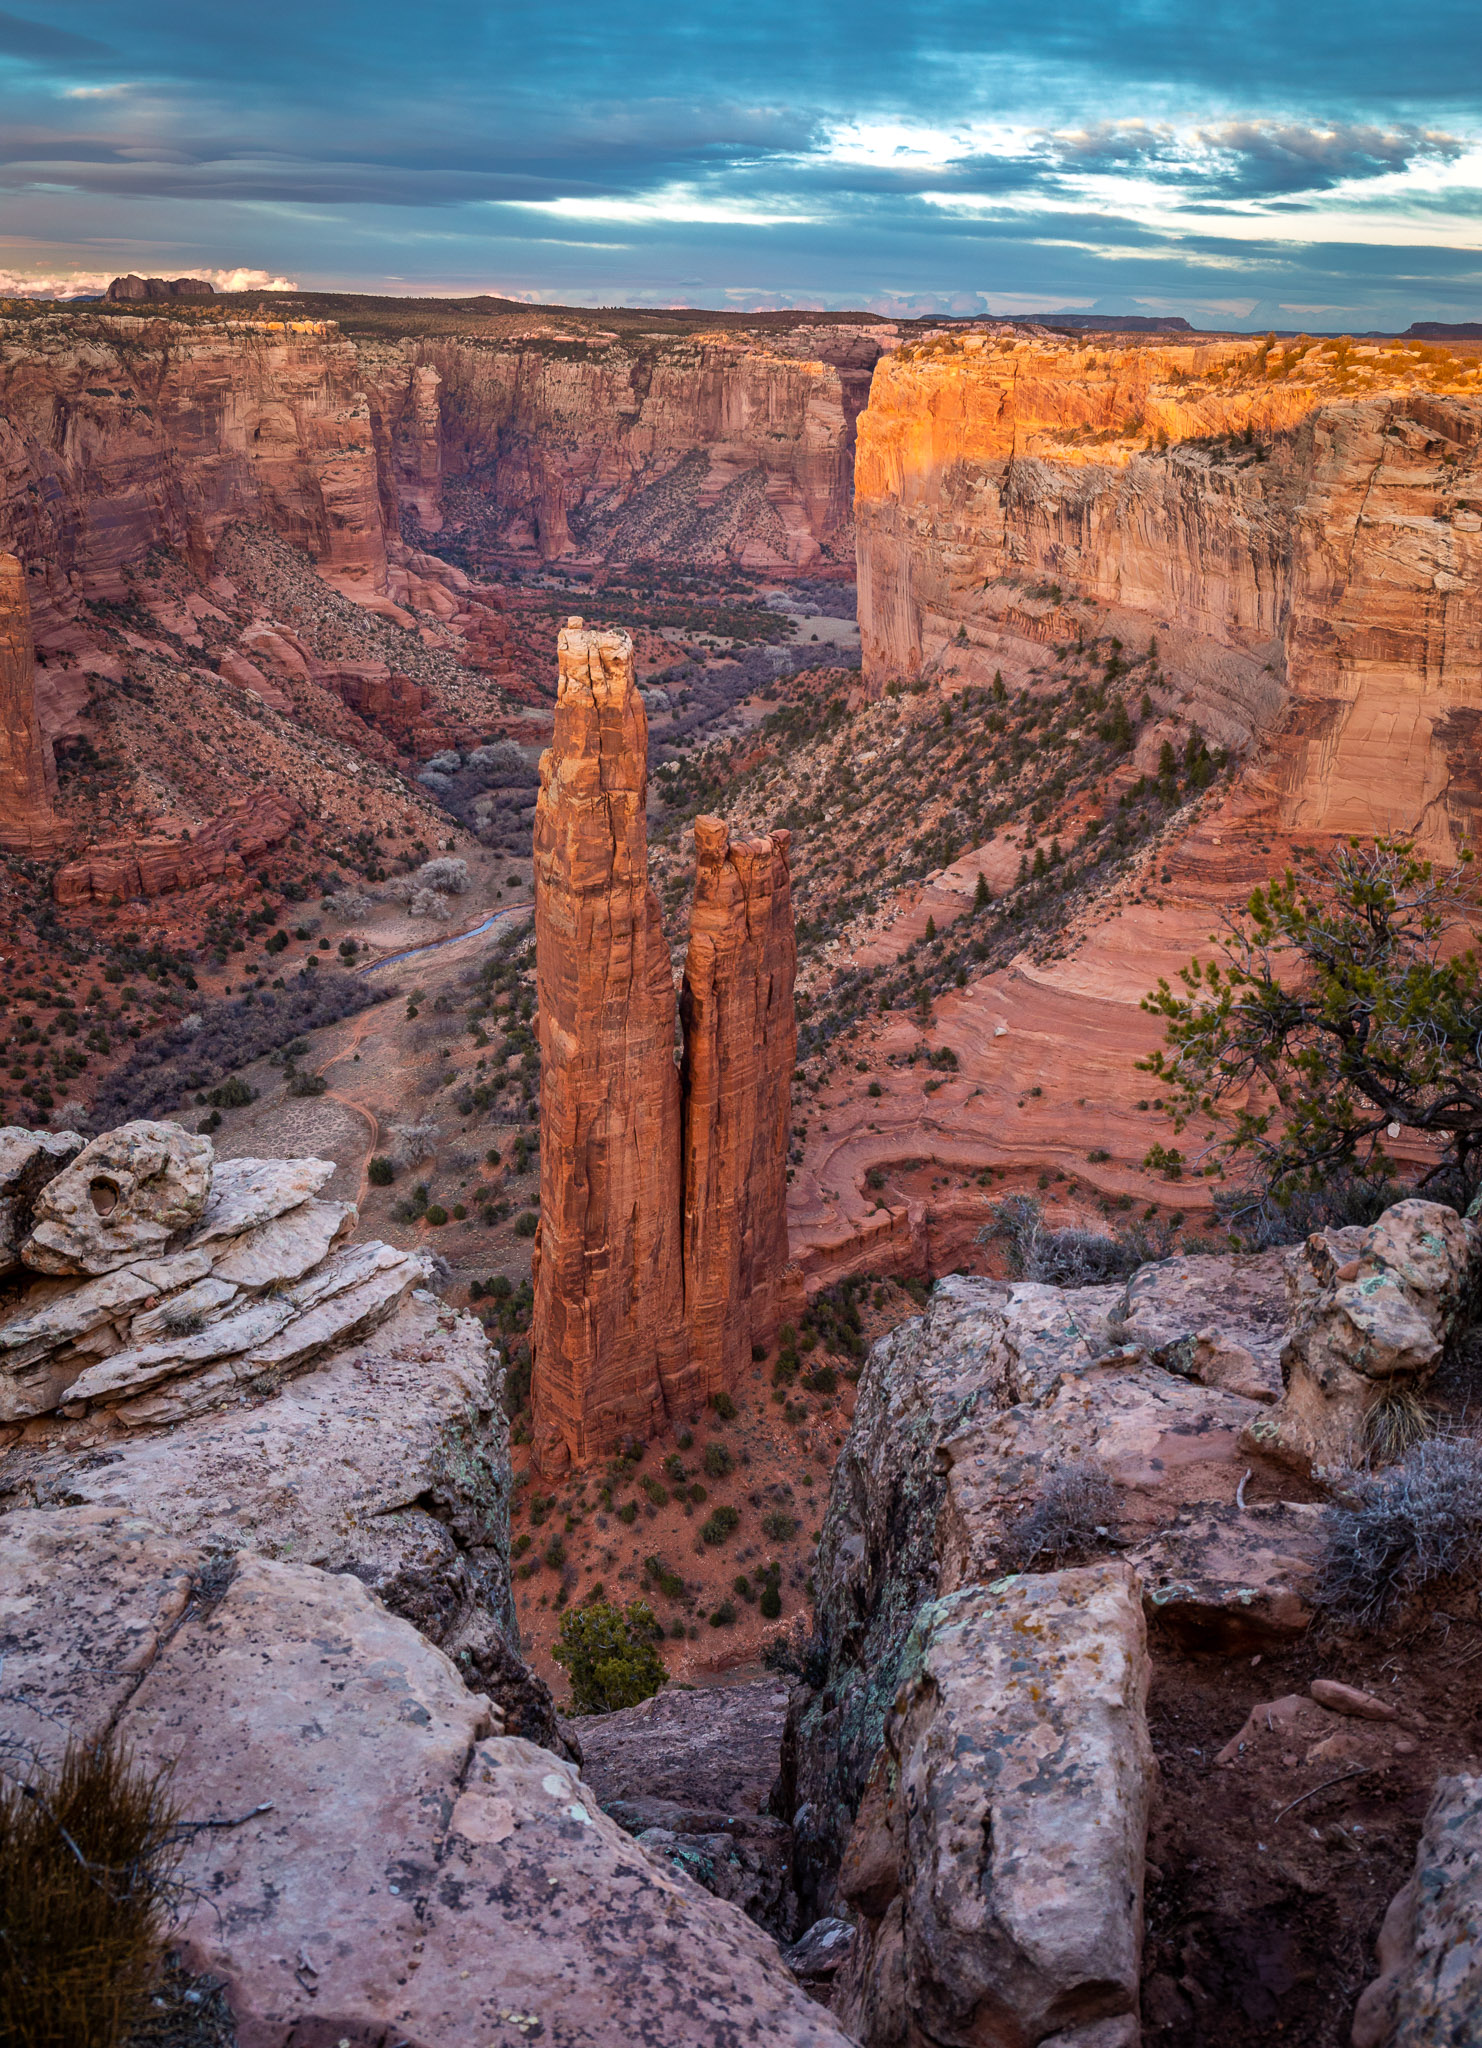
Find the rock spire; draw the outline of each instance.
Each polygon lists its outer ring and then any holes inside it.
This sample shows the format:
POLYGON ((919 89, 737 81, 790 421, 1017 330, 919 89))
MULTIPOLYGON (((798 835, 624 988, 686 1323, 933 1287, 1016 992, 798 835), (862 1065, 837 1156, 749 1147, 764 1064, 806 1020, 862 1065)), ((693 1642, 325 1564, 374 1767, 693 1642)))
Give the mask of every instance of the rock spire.
POLYGON ((696 818, 696 884, 681 1002, 684 1042, 684 1274, 692 1363, 705 1397, 736 1381, 754 1342, 769 1339, 777 1324, 777 1291, 787 1261, 786 1150, 796 1039, 793 993, 796 951, 786 831, 733 841, 723 820, 696 818))
POLYGON ((647 726, 626 633, 589 630, 572 618, 558 638, 558 694, 553 744, 543 757, 535 830, 537 981, 542 1062, 540 1227, 536 1247, 533 1333, 535 1458, 546 1473, 614 1448, 626 1434, 648 1435, 735 1380, 754 1342, 771 1337, 787 1260, 784 1159, 795 1044, 793 985, 795 959, 787 833, 733 843, 720 819, 697 820, 697 883, 683 1001, 684 1068, 676 1066, 676 1000, 672 968, 646 866, 647 726))
POLYGON ((675 994, 658 902, 646 876, 647 727, 626 633, 587 630, 573 618, 558 638, 558 692, 553 743, 541 759, 534 839, 541 1093, 541 1222, 537 1248, 534 1315, 536 1454, 545 1467, 607 1448, 626 1432, 652 1433, 671 1404, 688 1398, 679 1222, 680 1098, 675 1058, 675 994))
POLYGON ((15 554, 0 554, 0 851, 39 855, 53 852, 63 836, 51 804, 56 776, 50 749, 42 737, 36 713, 34 660, 29 601, 23 566, 15 554))

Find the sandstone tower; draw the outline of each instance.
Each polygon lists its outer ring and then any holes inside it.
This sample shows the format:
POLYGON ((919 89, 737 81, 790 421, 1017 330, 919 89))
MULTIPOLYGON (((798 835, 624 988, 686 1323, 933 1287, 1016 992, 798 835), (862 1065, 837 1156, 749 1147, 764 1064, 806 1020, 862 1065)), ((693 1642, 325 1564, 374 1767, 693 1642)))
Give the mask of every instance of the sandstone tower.
POLYGON ((648 1435, 736 1378, 755 1341, 772 1335, 786 1257, 785 1137, 795 1050, 793 1006, 794 945, 786 834, 732 845, 720 820, 697 820, 698 880, 684 995, 685 1061, 676 1066, 676 993, 656 897, 646 877, 647 725, 626 633, 588 630, 572 619, 558 637, 558 695, 553 743, 542 759, 535 832, 537 974, 541 1055, 541 1220, 534 1263, 533 1394, 536 1460, 547 1473, 612 1448, 629 1432, 648 1435))
POLYGON ((35 710, 34 652, 24 568, 13 554, 0 554, 0 851, 39 855, 53 852, 63 836, 51 803, 56 776, 50 750, 42 738, 35 710))

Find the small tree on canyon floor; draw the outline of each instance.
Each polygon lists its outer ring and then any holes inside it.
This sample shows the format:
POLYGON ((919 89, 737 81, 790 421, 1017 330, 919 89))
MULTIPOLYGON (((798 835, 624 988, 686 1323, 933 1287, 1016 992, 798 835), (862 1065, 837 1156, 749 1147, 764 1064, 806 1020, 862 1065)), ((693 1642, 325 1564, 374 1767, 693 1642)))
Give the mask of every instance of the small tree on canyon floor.
POLYGON ((636 1704, 658 1692, 669 1676, 653 1644, 660 1628, 650 1607, 643 1601, 630 1602, 624 1609, 599 1599, 563 1614, 553 1657, 566 1668, 572 1687, 572 1710, 577 1714, 607 1713, 636 1704))
POLYGON ((1207 1173, 1239 1160, 1250 1170, 1233 1215, 1273 1220, 1341 1187, 1362 1206, 1364 1195, 1395 1197, 1395 1169, 1384 1140, 1417 1133, 1436 1149, 1418 1190, 1466 1206, 1482 1181, 1482 970, 1469 943, 1479 908, 1469 852, 1449 871, 1419 857, 1406 838, 1381 838, 1367 844, 1356 840, 1253 891, 1242 917, 1227 918, 1217 957, 1180 970, 1181 993, 1161 979, 1142 1007, 1166 1019, 1166 1045, 1138 1066, 1166 1085, 1175 1130, 1208 1120, 1207 1173))

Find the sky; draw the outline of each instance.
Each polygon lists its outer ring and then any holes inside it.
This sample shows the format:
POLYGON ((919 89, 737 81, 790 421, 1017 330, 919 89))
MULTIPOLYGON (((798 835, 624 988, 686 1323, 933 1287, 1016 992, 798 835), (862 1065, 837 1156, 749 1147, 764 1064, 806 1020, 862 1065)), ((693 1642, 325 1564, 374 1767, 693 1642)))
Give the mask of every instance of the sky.
POLYGON ((888 314, 1175 313, 1205 327, 1351 329, 1482 318, 1482 0, 1054 0, 505 0, 189 0, 18 0, 0 10, 0 292, 94 292, 116 273, 211 275, 219 284, 514 297, 539 302, 728 308, 861 307, 888 314))

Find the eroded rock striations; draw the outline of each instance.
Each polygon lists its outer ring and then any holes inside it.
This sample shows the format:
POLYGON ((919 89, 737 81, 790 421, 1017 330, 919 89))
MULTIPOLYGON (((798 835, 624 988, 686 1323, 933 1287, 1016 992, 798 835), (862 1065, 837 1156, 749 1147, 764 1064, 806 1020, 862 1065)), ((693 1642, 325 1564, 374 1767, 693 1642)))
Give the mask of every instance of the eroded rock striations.
POLYGON ((0 554, 0 851, 41 855, 54 850, 61 836, 52 805, 55 771, 50 749, 43 740, 36 712, 34 654, 24 565, 12 554, 0 554))
POLYGON ((555 742, 543 757, 535 830, 536 929, 542 1071, 541 1222, 536 1248, 533 1394, 537 1458, 546 1471, 611 1448, 629 1431, 645 1436, 726 1385, 775 1326, 787 1255, 785 1204, 786 1126, 796 1042, 792 994, 795 957, 786 833, 731 845, 721 820, 697 821, 698 877, 683 1009, 685 1040, 683 1083, 675 1066, 676 992, 657 897, 646 876, 647 728, 627 634, 589 630, 572 618, 560 635, 555 742))

